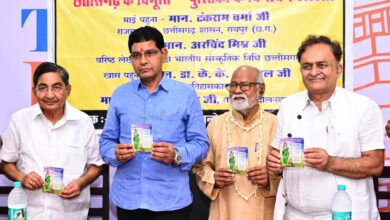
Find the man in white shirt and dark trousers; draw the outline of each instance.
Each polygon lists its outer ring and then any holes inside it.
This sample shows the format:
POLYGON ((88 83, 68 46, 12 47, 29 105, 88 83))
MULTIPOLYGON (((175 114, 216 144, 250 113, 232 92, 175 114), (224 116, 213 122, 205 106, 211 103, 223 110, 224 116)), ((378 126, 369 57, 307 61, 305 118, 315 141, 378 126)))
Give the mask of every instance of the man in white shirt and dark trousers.
POLYGON ((29 220, 56 219, 87 219, 90 201, 90 194, 89 185, 101 172, 103 162, 99 152, 98 138, 96 134, 92 123, 88 115, 76 109, 66 102, 71 90, 69 83, 69 76, 66 70, 60 66, 53 63, 46 62, 39 65, 34 73, 33 80, 34 84, 33 91, 38 103, 30 107, 18 111, 12 115, 9 126, 3 138, 4 144, 0 151, 0 155, 4 172, 12 180, 21 182, 26 193, 28 202, 27 213, 29 220), (64 187, 61 193, 42 193, 43 188, 50 189, 51 187, 55 188, 60 184, 64 187), (54 175, 50 175, 51 171, 58 172, 54 175), (58 177, 61 171, 63 172, 63 177, 58 177))
POLYGON ((276 137, 272 145, 275 149, 267 156, 267 166, 270 171, 283 172, 283 178, 279 186, 274 215, 274 219, 332 219, 331 204, 332 198, 337 189, 337 184, 345 184, 346 189, 352 200, 352 219, 357 220, 380 219, 377 207, 372 177, 381 175, 384 164, 384 139, 382 114, 377 104, 367 97, 337 87, 337 80, 342 75, 343 67, 340 63, 342 52, 339 42, 331 41, 327 36, 309 36, 301 45, 297 54, 303 82, 307 90, 290 96, 283 100, 278 114, 277 131, 276 137), (305 168, 281 168, 279 152, 281 147, 280 138, 295 137, 304 138, 304 154, 305 168))

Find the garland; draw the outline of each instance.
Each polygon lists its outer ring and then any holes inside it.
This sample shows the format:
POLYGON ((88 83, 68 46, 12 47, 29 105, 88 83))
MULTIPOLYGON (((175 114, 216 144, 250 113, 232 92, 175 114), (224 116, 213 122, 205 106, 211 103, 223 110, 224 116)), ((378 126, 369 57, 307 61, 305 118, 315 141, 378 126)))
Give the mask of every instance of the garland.
MULTIPOLYGON (((263 113, 263 109, 261 109, 260 112, 260 119, 250 127, 246 127, 242 126, 234 119, 232 110, 230 110, 229 114, 225 121, 227 126, 227 136, 228 134, 227 142, 228 146, 232 146, 231 137, 231 130, 229 120, 236 126, 240 129, 240 132, 244 131, 247 132, 251 131, 254 128, 259 125, 259 130, 260 134, 257 158, 258 158, 258 164, 260 167, 261 163, 262 149, 263 145, 262 140, 262 127, 263 113)), ((254 195, 256 198, 257 194, 257 183, 255 186, 254 190, 247 196, 243 195, 238 188, 235 182, 234 184, 235 190, 241 197, 247 201, 254 195)))

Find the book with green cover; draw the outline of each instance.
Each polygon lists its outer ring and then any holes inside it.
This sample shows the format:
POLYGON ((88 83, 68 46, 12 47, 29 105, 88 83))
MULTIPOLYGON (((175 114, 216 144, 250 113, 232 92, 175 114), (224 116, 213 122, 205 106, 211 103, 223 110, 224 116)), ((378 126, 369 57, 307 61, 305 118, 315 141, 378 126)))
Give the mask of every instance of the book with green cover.
POLYGON ((62 192, 63 188, 63 168, 51 167, 45 166, 44 169, 44 186, 42 187, 42 191, 48 193, 55 193, 57 194, 62 192))
POLYGON ((145 125, 131 125, 131 136, 132 140, 133 148, 136 152, 152 152, 153 146, 152 129, 152 125, 147 124, 145 125))
POLYGON ((231 169, 234 174, 245 174, 247 173, 248 159, 248 148, 246 147, 228 147, 227 150, 227 164, 229 169, 231 169))
POLYGON ((304 167, 304 139, 302 138, 281 138, 280 159, 281 167, 297 167, 301 168, 304 167))

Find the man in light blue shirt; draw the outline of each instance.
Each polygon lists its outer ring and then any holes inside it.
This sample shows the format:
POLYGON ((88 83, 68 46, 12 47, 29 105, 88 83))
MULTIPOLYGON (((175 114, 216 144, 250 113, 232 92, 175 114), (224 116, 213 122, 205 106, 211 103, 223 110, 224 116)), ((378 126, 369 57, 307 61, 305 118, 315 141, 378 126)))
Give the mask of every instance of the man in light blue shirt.
POLYGON ((164 40, 162 34, 155 28, 147 26, 136 29, 130 34, 128 43, 132 63, 135 73, 141 78, 120 86, 113 93, 108 111, 107 118, 100 141, 100 148, 103 160, 110 165, 117 168, 111 189, 110 198, 117 207, 118 219, 189 219, 189 206, 192 202, 192 196, 189 186, 188 172, 195 162, 201 162, 207 153, 209 144, 206 133, 202 110, 196 92, 190 85, 170 79, 162 72, 162 66, 168 55, 168 50, 164 46, 164 40), (133 148, 131 131, 136 127, 140 134, 140 128, 147 128, 144 134, 140 135, 140 149, 146 146, 150 138, 146 133, 151 131, 153 142, 152 153, 138 152, 133 148))

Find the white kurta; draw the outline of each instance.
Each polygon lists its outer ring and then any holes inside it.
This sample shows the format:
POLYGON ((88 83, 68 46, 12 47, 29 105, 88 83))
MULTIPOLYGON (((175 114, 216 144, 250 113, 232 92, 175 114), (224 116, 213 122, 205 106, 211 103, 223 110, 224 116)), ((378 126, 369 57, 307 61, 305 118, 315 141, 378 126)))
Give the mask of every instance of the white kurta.
MULTIPOLYGON (((272 146, 280 149, 280 138, 289 136, 296 137, 303 137, 305 148, 318 147, 325 149, 330 156, 346 158, 360 158, 362 152, 379 149, 384 149, 383 119, 380 109, 371 99, 351 92, 341 88, 336 88, 334 95, 327 101, 323 103, 323 111, 319 112, 314 103, 309 100, 307 91, 295 94, 283 100, 278 116, 277 134, 272 146)), ((337 189, 337 184, 345 184, 352 201, 352 218, 366 220, 379 218, 372 178, 352 179, 308 167, 303 168, 286 168, 279 189, 275 209, 275 220, 283 217, 284 192, 287 196, 287 204, 285 208, 284 219, 331 219, 331 203, 333 195, 337 189)))
MULTIPOLYGON (((9 162, 17 162, 16 165, 19 170, 27 174, 33 171, 41 175, 44 180, 44 166, 59 167, 64 169, 64 177, 63 182, 65 187, 71 181, 77 179, 82 176, 91 164, 99 166, 103 164, 99 151, 98 139, 90 118, 85 114, 66 103, 64 117, 54 125, 44 116, 38 104, 32 106, 21 110, 13 114, 8 128, 5 133, 3 146, 0 150, 0 156, 2 160, 9 162)), ((56 219, 65 219, 74 220, 87 218, 90 201, 90 194, 89 185, 81 191, 79 196, 71 200, 63 199, 56 194, 48 193, 43 193, 41 189, 32 191, 24 189, 27 195, 28 203, 27 215, 29 220, 56 219)))

